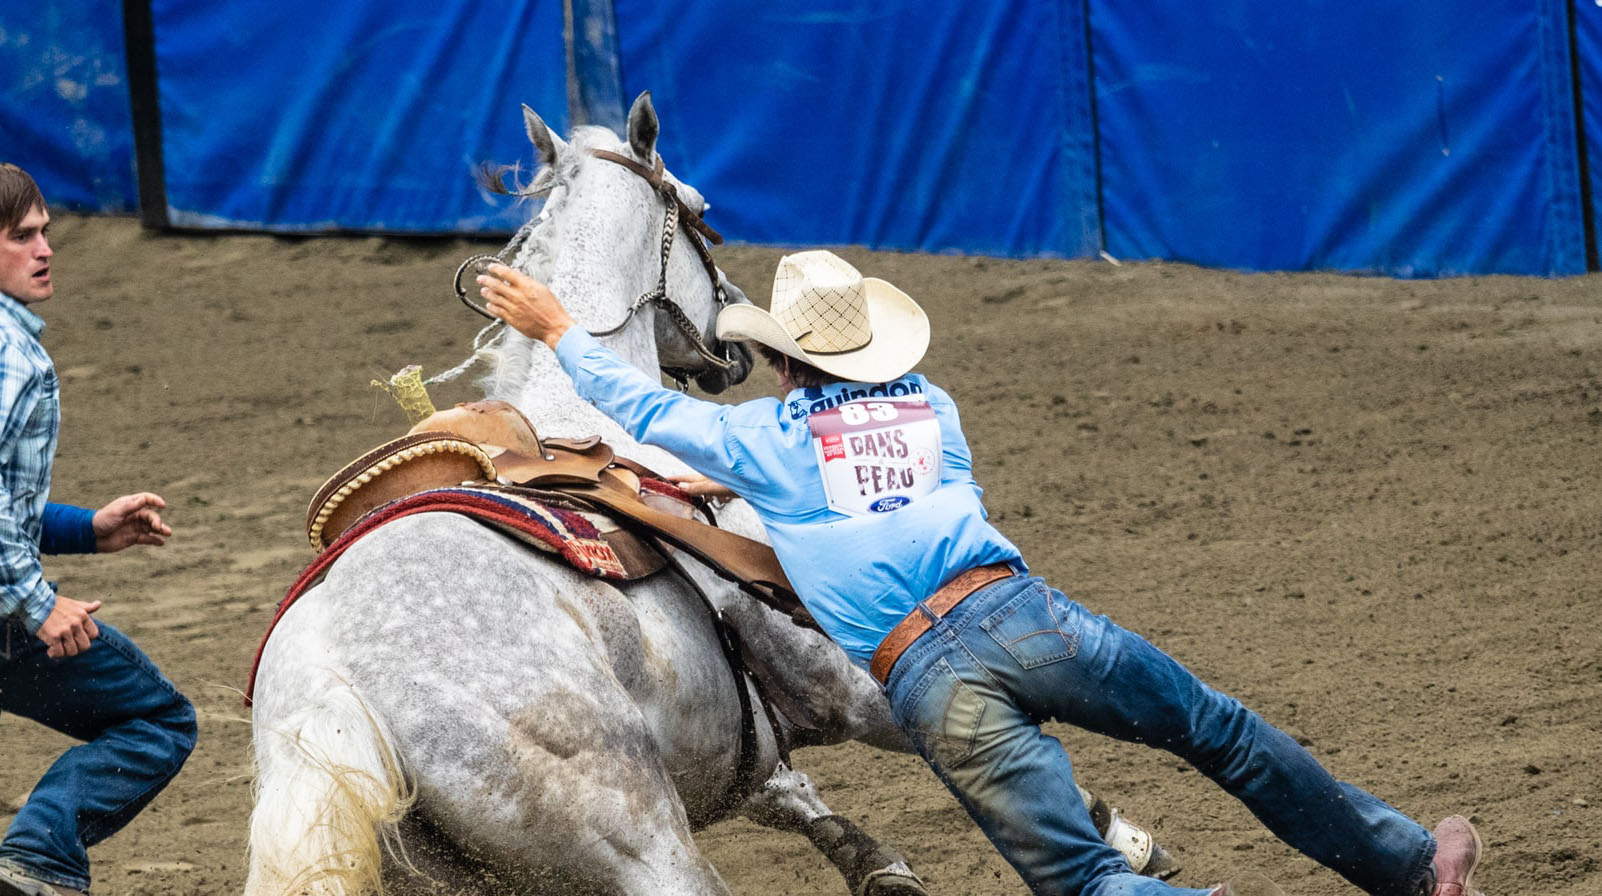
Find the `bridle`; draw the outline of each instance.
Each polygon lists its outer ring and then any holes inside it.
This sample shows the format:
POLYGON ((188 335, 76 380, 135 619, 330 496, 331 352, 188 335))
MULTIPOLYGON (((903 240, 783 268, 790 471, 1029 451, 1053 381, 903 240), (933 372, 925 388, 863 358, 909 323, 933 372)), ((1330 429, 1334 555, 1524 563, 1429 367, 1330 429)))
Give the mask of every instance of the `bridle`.
MULTIPOLYGON (((646 304, 656 305, 684 335, 703 359, 720 370, 727 370, 737 365, 734 359, 714 352, 681 307, 667 295, 667 279, 670 253, 681 223, 690 244, 694 247, 711 284, 719 310, 727 306, 728 298, 722 279, 706 243, 721 244, 723 238, 682 200, 674 184, 666 179, 662 160, 659 155, 652 169, 624 155, 606 150, 591 149, 593 156, 619 165, 642 178, 664 201, 666 208, 662 230, 658 281, 655 288, 642 294, 631 303, 622 321, 611 328, 589 332, 597 338, 612 335, 624 329, 646 304)), ((462 284, 462 276, 471 267, 490 262, 508 264, 532 232, 532 222, 520 229, 500 252, 494 255, 480 254, 466 259, 457 269, 454 284, 458 299, 469 308, 492 321, 497 319, 487 309, 471 300, 462 284)), ((662 371, 684 389, 694 371, 663 366, 662 371)))

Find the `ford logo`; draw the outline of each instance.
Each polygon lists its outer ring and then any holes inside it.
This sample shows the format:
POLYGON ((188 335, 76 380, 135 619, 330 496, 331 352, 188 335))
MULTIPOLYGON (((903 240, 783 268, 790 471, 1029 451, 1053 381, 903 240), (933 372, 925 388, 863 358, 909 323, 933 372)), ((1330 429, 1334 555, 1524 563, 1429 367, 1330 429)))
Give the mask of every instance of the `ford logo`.
POLYGON ((871 504, 868 509, 872 512, 877 513, 889 512, 911 503, 911 499, 903 496, 893 496, 880 499, 871 504))

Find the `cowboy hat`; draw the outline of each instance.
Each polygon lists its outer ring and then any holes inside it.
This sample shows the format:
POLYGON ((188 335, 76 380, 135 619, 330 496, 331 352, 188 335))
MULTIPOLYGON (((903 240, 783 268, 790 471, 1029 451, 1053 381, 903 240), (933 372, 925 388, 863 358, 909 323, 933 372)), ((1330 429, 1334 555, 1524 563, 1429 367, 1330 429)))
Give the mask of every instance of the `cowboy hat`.
POLYGON ((909 296, 884 280, 863 277, 852 265, 827 250, 811 250, 781 257, 774 281, 770 312, 753 305, 732 305, 720 311, 715 329, 718 339, 757 342, 847 381, 878 383, 896 379, 911 370, 923 357, 930 339, 930 324, 924 311, 909 296))

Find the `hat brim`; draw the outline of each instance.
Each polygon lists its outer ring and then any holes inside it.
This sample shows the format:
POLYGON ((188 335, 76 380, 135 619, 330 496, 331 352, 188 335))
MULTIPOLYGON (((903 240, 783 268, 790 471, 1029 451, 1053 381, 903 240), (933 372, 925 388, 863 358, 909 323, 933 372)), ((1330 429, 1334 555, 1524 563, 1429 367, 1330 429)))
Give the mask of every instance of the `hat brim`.
POLYGON ((781 323, 766 310, 750 304, 732 305, 720 311, 716 324, 716 338, 727 341, 753 341, 805 362, 825 372, 852 382, 880 383, 896 379, 912 370, 925 354, 930 340, 930 323, 923 309, 906 294, 888 282, 875 278, 862 278, 872 338, 865 346, 850 351, 833 353, 808 352, 792 338, 781 323))

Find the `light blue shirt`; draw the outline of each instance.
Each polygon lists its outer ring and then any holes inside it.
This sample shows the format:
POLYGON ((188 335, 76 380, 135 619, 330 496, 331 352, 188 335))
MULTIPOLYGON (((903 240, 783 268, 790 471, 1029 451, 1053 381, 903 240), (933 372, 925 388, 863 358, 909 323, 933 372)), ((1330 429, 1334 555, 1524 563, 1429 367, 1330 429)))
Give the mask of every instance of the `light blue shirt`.
POLYGON ((40 559, 40 538, 50 487, 52 463, 56 451, 59 425, 59 388, 54 366, 39 340, 45 322, 19 302, 0 293, 0 618, 19 617, 29 632, 35 634, 55 605, 55 594, 44 579, 40 559))
POLYGON ((915 372, 887 384, 835 384, 820 390, 795 390, 782 401, 767 397, 732 406, 704 401, 666 388, 610 351, 576 326, 559 341, 556 355, 580 394, 639 440, 665 449, 701 473, 745 498, 760 516, 778 558, 797 593, 824 631, 864 668, 886 634, 922 600, 955 575, 976 566, 1006 562, 1025 572, 1019 550, 988 522, 955 405, 945 392, 915 372), (891 512, 860 516, 845 515, 829 508, 808 422, 808 416, 857 397, 921 394, 937 414, 942 448, 940 483, 933 493, 891 512))

